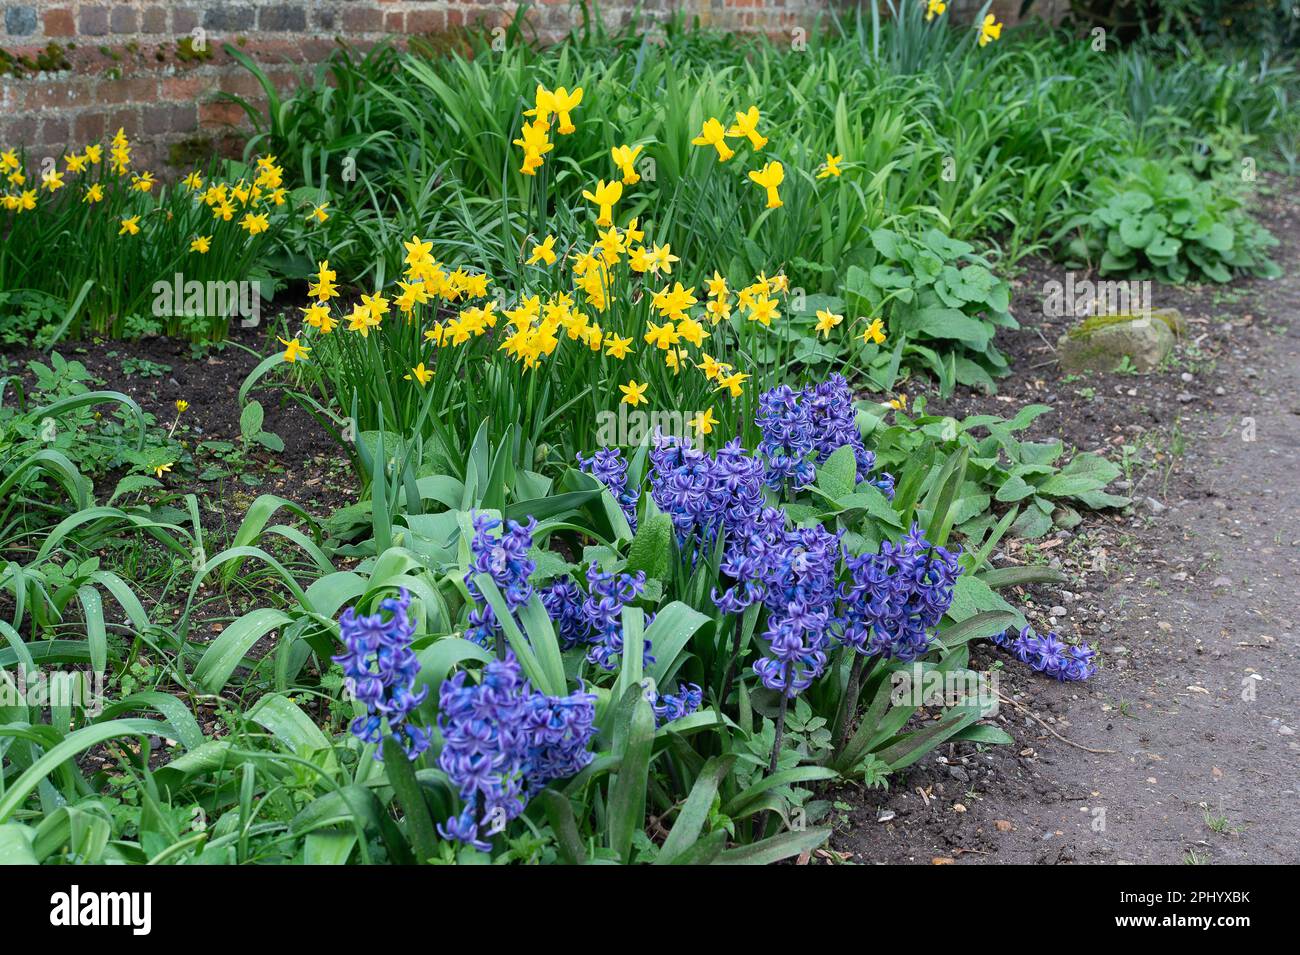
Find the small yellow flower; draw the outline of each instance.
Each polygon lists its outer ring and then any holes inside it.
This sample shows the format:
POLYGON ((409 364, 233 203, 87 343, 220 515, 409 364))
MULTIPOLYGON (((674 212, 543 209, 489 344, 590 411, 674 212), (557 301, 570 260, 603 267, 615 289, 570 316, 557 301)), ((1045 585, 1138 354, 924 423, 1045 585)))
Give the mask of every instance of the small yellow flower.
POLYGON ((995 14, 991 14, 986 15, 980 27, 979 42, 979 47, 984 47, 990 42, 1000 38, 1003 27, 1003 24, 996 22, 995 14))
POLYGON ((640 177, 635 168, 635 160, 642 150, 643 146, 630 147, 626 145, 612 147, 611 152, 612 160, 622 174, 622 182, 627 185, 633 185, 640 181, 640 177))
POLYGON ((139 223, 140 215, 122 219, 121 226, 118 235, 128 234, 135 235, 140 232, 139 223))
POLYGON ((726 136, 734 138, 747 136, 753 149, 758 152, 765 146, 768 140, 757 133, 757 127, 760 117, 759 109, 752 105, 746 113, 735 113, 736 123, 726 131, 726 136))
POLYGON ((326 211, 329 203, 325 202, 315 206, 308 215, 306 219, 310 220, 314 218, 318 223, 324 223, 329 217, 326 211))
POLYGON ((155 476, 161 478, 164 473, 171 471, 172 467, 172 463, 166 463, 158 466, 154 468, 155 476))
POLYGON ((194 191, 201 191, 203 188, 203 181, 198 171, 194 170, 184 179, 182 184, 194 191))
POLYGON ((83 201, 89 203, 97 203, 103 200, 104 194, 101 184, 93 183, 87 189, 83 201))
POLYGON ((433 378, 433 371, 426 368, 423 362, 411 369, 411 373, 404 376, 405 380, 416 380, 421 386, 425 386, 433 378))
POLYGON ((250 212, 245 214, 239 225, 247 231, 251 237, 267 231, 269 228, 268 218, 266 214, 255 214, 250 212))
POLYGON ((828 310, 822 309, 816 312, 817 321, 815 329, 825 337, 829 337, 829 332, 843 321, 843 315, 832 313, 828 310))
POLYGON ((179 399, 174 403, 178 414, 184 413, 190 407, 189 402, 183 399, 179 399))
POLYGON ((536 264, 540 262, 548 266, 554 264, 557 258, 554 248, 556 237, 548 234, 543 241, 535 245, 528 259, 527 264, 536 264))
POLYGON ((719 162, 725 162, 734 156, 734 151, 725 143, 726 130, 716 118, 711 117, 704 122, 701 133, 692 140, 692 144, 700 146, 712 146, 717 150, 719 162))
POLYGON ((83 154, 69 154, 64 158, 69 172, 78 173, 82 173, 86 168, 89 161, 89 157, 83 154))
POLYGON ((292 363, 297 361, 301 358, 305 360, 311 349, 302 346, 297 338, 290 340, 279 338, 278 340, 287 347, 283 356, 285 361, 292 363))
POLYGON ((625 358, 629 351, 629 347, 632 342, 632 337, 621 337, 615 334, 610 334, 605 340, 606 355, 621 360, 625 358))
POLYGON ((608 227, 613 225, 612 212, 613 206, 621 199, 623 186, 621 182, 615 181, 607 183, 603 180, 599 180, 594 192, 585 190, 581 193, 583 198, 598 206, 599 213, 596 224, 602 227, 608 227))
POLYGON ((821 171, 817 174, 817 179, 823 179, 832 176, 837 177, 841 176, 842 172, 840 165, 843 161, 843 156, 830 154, 828 152, 824 166, 821 171))
POLYGON ((51 192, 57 191, 65 185, 62 174, 55 170, 51 170, 42 175, 42 187, 51 192))
POLYGON ((879 318, 875 318, 867 327, 862 334, 862 338, 865 343, 883 344, 886 340, 883 321, 879 318))
POLYGON ((775 160, 766 164, 762 169, 757 171, 751 170, 748 174, 748 178, 766 190, 767 196, 766 208, 776 208, 782 206, 782 201, 779 196, 778 189, 784 179, 784 171, 781 163, 775 160))
POLYGON ((714 414, 713 407, 709 407, 706 411, 698 413, 691 420, 690 425, 696 432, 697 434, 702 436, 711 434, 715 426, 719 423, 714 414))
POLYGON ((903 393, 899 393, 897 397, 887 402, 887 406, 899 411, 905 411, 907 407, 908 397, 903 393))
POLYGON ((944 14, 947 8, 947 4, 941 0, 927 0, 927 8, 925 18, 927 22, 931 21, 937 16, 944 14))
POLYGON ((621 402, 634 407, 640 404, 644 404, 649 403, 644 396, 649 384, 639 384, 634 380, 630 380, 627 384, 619 386, 620 391, 624 392, 621 402))
POLYGON ((146 171, 137 175, 132 178, 132 189, 141 192, 146 193, 150 192, 155 182, 151 172, 146 171))
POLYGON ((206 254, 210 251, 211 236, 200 236, 193 239, 190 244, 189 250, 201 254, 206 254))
POLYGON ((743 383, 750 376, 745 373, 736 372, 729 375, 719 377, 717 385, 714 390, 728 389, 730 396, 734 398, 740 397, 743 393, 743 383))

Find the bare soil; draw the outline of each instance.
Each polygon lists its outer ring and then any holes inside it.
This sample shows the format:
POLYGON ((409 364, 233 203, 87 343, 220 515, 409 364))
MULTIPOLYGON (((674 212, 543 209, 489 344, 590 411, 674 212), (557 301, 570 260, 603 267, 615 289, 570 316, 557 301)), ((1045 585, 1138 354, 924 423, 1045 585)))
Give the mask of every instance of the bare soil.
POLYGON ((822 861, 869 863, 1295 863, 1300 861, 1300 796, 1296 770, 1300 749, 1300 659, 1294 622, 1300 565, 1300 217, 1289 182, 1262 191, 1260 216, 1282 242, 1275 256, 1286 276, 1273 282, 1243 279, 1227 287, 1154 287, 1155 307, 1178 307, 1190 324, 1168 368, 1146 375, 1066 376, 1054 362, 1054 344, 1071 320, 1044 317, 1042 287, 1048 277, 1064 281, 1064 269, 1038 261, 1019 279, 1013 306, 1023 329, 999 336, 1014 365, 996 397, 968 394, 931 402, 930 411, 960 415, 983 409, 1008 416, 1023 403, 1042 401, 1055 407, 1029 433, 1058 436, 1081 450, 1105 450, 1117 462, 1128 445, 1134 506, 1122 512, 1090 513, 1079 527, 1032 545, 1008 545, 1002 562, 1049 561, 1069 574, 1069 583, 1017 594, 1034 625, 1098 643, 1104 668, 1088 683, 1057 683, 1029 670, 989 643, 976 648, 971 665, 980 670, 999 663, 1004 702, 995 720, 1016 738, 1015 746, 950 745, 920 761, 885 791, 849 786, 837 791, 836 831, 822 861))

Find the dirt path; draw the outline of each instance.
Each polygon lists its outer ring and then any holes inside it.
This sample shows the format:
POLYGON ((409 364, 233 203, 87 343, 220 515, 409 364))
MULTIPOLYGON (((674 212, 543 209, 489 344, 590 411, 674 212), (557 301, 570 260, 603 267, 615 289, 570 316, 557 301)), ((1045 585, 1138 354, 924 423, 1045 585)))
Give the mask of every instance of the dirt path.
MULTIPOLYGON (((1190 352, 1203 360, 1140 378, 1088 380, 1111 407, 1065 399, 1066 383, 1054 367, 1026 388, 1057 407, 1066 437, 1083 447, 1134 442, 1135 432, 1159 449, 1133 490, 1140 503, 1129 515, 1095 516, 1069 541, 1071 583, 1029 595, 1028 616, 1044 625, 1047 604, 1067 604, 1055 629, 1099 643, 1107 666, 1086 685, 1052 684, 987 646, 976 654, 975 667, 1003 659, 1003 689, 1025 708, 1003 707, 1000 717, 1018 743, 983 752, 963 744, 930 756, 888 791, 846 795, 833 846, 856 862, 1139 863, 1300 863, 1300 656, 1294 619, 1300 585, 1300 232, 1295 201, 1278 198, 1265 217, 1283 244, 1276 257, 1287 275, 1272 283, 1248 282, 1233 291, 1165 292, 1194 322, 1190 352)), ((1017 372, 1035 359, 1018 355, 1017 372)))

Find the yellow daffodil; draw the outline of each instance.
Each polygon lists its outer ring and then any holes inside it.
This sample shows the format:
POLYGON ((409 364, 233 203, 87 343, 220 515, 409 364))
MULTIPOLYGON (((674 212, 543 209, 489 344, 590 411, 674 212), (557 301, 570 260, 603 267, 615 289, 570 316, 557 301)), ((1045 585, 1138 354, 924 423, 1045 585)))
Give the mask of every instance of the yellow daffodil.
POLYGON ((732 398, 739 398, 743 393, 743 383, 750 376, 745 373, 735 372, 727 375, 721 376, 717 379, 717 387, 713 390, 718 390, 727 389, 732 398))
POLYGON ((828 310, 822 309, 816 312, 817 321, 816 326, 816 330, 824 336, 822 337, 828 337, 831 330, 840 324, 843 320, 843 315, 832 313, 828 310))
POLYGON ((84 154, 92 164, 97 165, 102 161, 102 146, 98 144, 86 146, 84 154))
POLYGON ((749 179, 764 188, 767 194, 767 208, 776 208, 783 205, 778 193, 778 188, 784 180, 784 172, 782 164, 778 161, 768 162, 759 172, 751 170, 748 174, 749 179))
POLYGON ((640 181, 640 177, 635 168, 635 160, 644 147, 640 145, 633 147, 621 145, 612 148, 611 152, 612 160, 622 175, 622 182, 627 185, 633 185, 640 181))
POLYGON ((648 383, 644 384, 639 384, 634 380, 630 380, 627 384, 619 386, 620 391, 624 394, 620 402, 634 407, 640 404, 647 404, 648 402, 644 395, 648 387, 648 383))
POLYGON ((680 339, 675 325, 670 321, 661 326, 656 326, 654 322, 647 320, 647 332, 643 338, 647 343, 665 351, 676 344, 680 339))
POLYGON ((314 206, 307 217, 308 220, 315 219, 317 223, 324 223, 329 217, 327 210, 329 203, 325 202, 314 206))
POLYGON ((863 341, 867 343, 883 344, 886 340, 883 321, 879 318, 875 318, 869 324, 862 334, 863 341))
POLYGON ((613 225, 612 209, 622 196, 622 183, 617 181, 607 183, 603 180, 599 180, 594 192, 584 190, 582 194, 583 198, 598 206, 599 214, 596 222, 597 226, 608 227, 613 225))
POLYGON ((555 263, 557 256, 554 250, 555 236, 548 234, 543 241, 535 245, 528 259, 527 264, 536 264, 540 262, 548 266, 555 263))
POLYGON ((164 473, 172 471, 172 463, 168 463, 157 466, 153 469, 157 478, 161 478, 164 473))
POLYGON ((841 176, 842 172, 840 168, 840 164, 843 160, 843 156, 830 154, 828 152, 823 168, 817 174, 817 179, 823 179, 832 176, 837 177, 841 176))
POLYGON ((193 239, 189 246, 189 250, 201 254, 207 254, 210 249, 211 236, 201 236, 193 239))
POLYGON ((747 137, 754 151, 759 151, 767 144, 768 140, 757 133, 757 127, 760 117, 759 109, 755 106, 751 106, 745 113, 735 113, 736 123, 727 130, 726 135, 733 138, 740 137, 747 137))
POLYGON ((56 191, 65 185, 62 174, 55 170, 50 170, 42 175, 41 182, 42 187, 51 193, 56 191))
POLYGON ((0 151, 0 171, 9 171, 19 169, 21 164, 14 149, 0 151))
POLYGON ((672 263, 679 261, 679 257, 672 254, 670 244, 655 245, 651 253, 652 262, 651 267, 656 274, 661 271, 667 274, 672 274, 672 263))
POLYGON ((304 322, 310 326, 319 329, 322 334, 328 335, 333 331, 337 324, 332 316, 328 305, 318 301, 301 310, 304 314, 304 322))
POLYGON ((146 171, 133 177, 131 187, 136 191, 145 193, 149 193, 155 183, 154 178, 150 172, 146 171))
POLYGON ((255 236, 261 233, 266 232, 269 228, 269 222, 266 214, 255 214, 250 212, 245 214, 239 225, 247 231, 250 236, 255 236))
POLYGON ((83 154, 70 154, 65 157, 66 166, 69 172, 80 174, 84 171, 89 161, 88 157, 83 154))
POLYGON ((128 234, 135 235, 140 232, 139 223, 140 215, 134 216, 122 219, 118 235, 128 234))
POLYGON ((619 360, 623 360, 629 352, 629 347, 632 343, 632 337, 621 337, 615 334, 611 334, 605 338, 605 355, 619 360))
POLYGON ((775 298, 762 297, 755 300, 747 316, 749 320, 759 322, 765 327, 770 327, 772 321, 779 317, 778 302, 775 298))
POLYGON ((83 202, 92 203, 97 203, 103 200, 104 194, 101 184, 93 183, 87 188, 85 196, 83 198, 83 202))
POLYGON ((286 340, 282 338, 277 339, 287 347, 283 355, 284 361, 293 363, 301 359, 305 360, 311 349, 302 346, 297 337, 291 340, 286 340))
POLYGON ((937 16, 944 14, 947 8, 947 4, 941 0, 927 0, 927 8, 925 18, 927 22, 931 21, 937 16))
POLYGON ((557 131, 564 136, 573 133, 576 129, 569 114, 580 105, 583 97, 583 91, 581 87, 576 88, 570 93, 563 87, 558 87, 553 94, 553 107, 559 119, 557 131))
POLYGON ((719 423, 714 414, 713 407, 709 407, 706 411, 697 413, 690 421, 690 425, 698 435, 705 436, 711 434, 715 426, 719 423))
POLYGON ((433 377, 432 370, 427 369, 422 361, 410 370, 412 372, 404 376, 405 380, 415 380, 422 386, 426 386, 433 377))
POLYGON ((991 41, 999 39, 1001 35, 1003 24, 996 22, 995 15, 990 13, 986 15, 980 27, 979 40, 979 46, 984 47, 991 41))
POLYGON ((178 414, 184 413, 190 407, 189 402, 183 399, 179 399, 174 403, 178 414))
POLYGON ((336 272, 330 269, 328 260, 318 263, 318 274, 314 283, 309 284, 308 294, 320 301, 324 301, 339 295, 338 289, 335 283, 336 277, 336 272))
POLYGON ((183 180, 182 184, 189 188, 193 191, 197 192, 203 190, 203 181, 198 171, 194 170, 183 180))
POLYGON ((889 407, 899 411, 905 411, 907 407, 908 398, 906 394, 900 392, 897 397, 891 400, 887 403, 889 407))
POLYGON ((722 125, 716 118, 711 117, 704 122, 701 133, 692 140, 692 144, 700 146, 712 146, 717 150, 719 162, 725 162, 734 156, 734 152, 725 142, 726 131, 722 125))

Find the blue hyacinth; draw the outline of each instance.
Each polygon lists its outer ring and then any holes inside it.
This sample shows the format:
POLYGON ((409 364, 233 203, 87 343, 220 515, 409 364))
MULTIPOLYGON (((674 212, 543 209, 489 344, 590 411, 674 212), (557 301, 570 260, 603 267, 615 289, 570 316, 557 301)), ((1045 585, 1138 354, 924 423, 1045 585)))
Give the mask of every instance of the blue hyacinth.
POLYGON ((1061 681, 1081 681, 1089 678, 1096 673, 1096 651, 1087 645, 1068 645, 1053 631, 1042 637, 1026 625, 1015 638, 1007 631, 990 638, 999 646, 1011 652, 1022 662, 1026 663, 1033 669, 1061 681))
POLYGON ((765 479, 768 486, 777 491, 786 487, 796 490, 806 487, 815 479, 815 465, 809 458, 815 447, 815 439, 809 413, 809 405, 801 400, 803 394, 794 392, 788 385, 780 385, 762 394, 759 399, 755 420, 763 436, 758 449, 765 462, 765 479))
POLYGON ((951 605, 956 579, 962 571, 958 561, 960 550, 952 551, 930 544, 917 524, 899 545, 884 541, 879 553, 845 557, 845 564, 850 574, 850 582, 840 587, 844 608, 844 630, 840 640, 860 653, 908 662, 915 660, 931 648, 931 632, 951 605))
POLYGON ((633 533, 637 531, 637 506, 639 499, 639 492, 635 489, 629 489, 627 485, 627 474, 628 464, 619 448, 597 450, 591 457, 585 458, 579 453, 577 457, 581 470, 591 475, 601 482, 615 497, 633 533))
POLYGON ((765 501, 763 493, 765 470, 762 461, 750 455, 736 438, 711 455, 677 439, 660 437, 650 452, 651 469, 650 480, 652 497, 658 508, 671 517, 679 546, 684 554, 696 555, 712 545, 720 533, 735 534, 747 530, 761 514, 765 501))
POLYGON ((368 616, 357 616, 354 608, 349 608, 339 617, 340 635, 347 652, 332 658, 343 667, 345 686, 352 697, 366 705, 367 714, 351 721, 350 732, 365 742, 378 745, 374 758, 382 760, 383 721, 387 721, 389 734, 403 747, 408 759, 415 760, 430 744, 429 728, 412 725, 407 719, 427 697, 428 687, 415 694, 412 687, 421 667, 411 647, 414 626, 409 616, 410 594, 403 588, 397 598, 385 598, 380 605, 380 613, 368 616))
POLYGON ((501 520, 480 512, 473 515, 474 534, 471 544, 471 564, 464 577, 464 583, 471 597, 481 605, 470 610, 466 637, 485 648, 494 647, 501 627, 491 607, 485 602, 473 578, 480 573, 488 574, 500 590, 509 609, 513 612, 527 604, 534 591, 528 579, 537 567, 529 557, 536 521, 530 518, 524 526, 511 519, 503 534, 492 533, 503 525, 501 520))
MULTIPOLYGON (((588 594, 581 607, 588 626, 590 646, 587 655, 588 661, 608 671, 614 670, 624 650, 622 608, 640 597, 644 591, 646 577, 642 570, 634 574, 602 572, 594 561, 587 567, 588 594)), ((648 666, 654 662, 650 641, 644 640, 643 663, 648 666)), ((647 628, 654 618, 649 616, 646 621, 647 628)))
POLYGON ((441 836, 488 852, 492 845, 485 839, 501 831, 524 811, 531 797, 553 780, 575 775, 594 759, 589 747, 594 732, 595 696, 579 691, 564 697, 553 697, 532 689, 512 654, 485 665, 479 685, 467 685, 467 674, 461 671, 442 683, 440 690, 439 726, 444 742, 438 761, 466 805, 460 814, 438 825, 441 836))
POLYGON ((652 704, 652 709, 656 718, 657 725, 661 726, 695 713, 703 703, 703 692, 698 685, 691 683, 679 683, 675 694, 658 694, 652 704))

